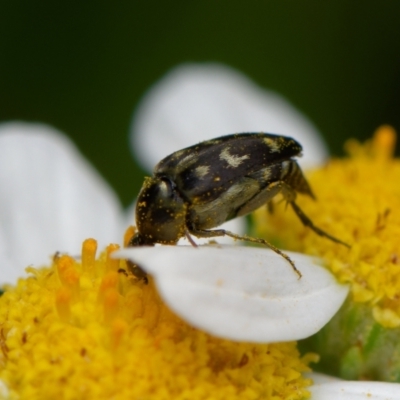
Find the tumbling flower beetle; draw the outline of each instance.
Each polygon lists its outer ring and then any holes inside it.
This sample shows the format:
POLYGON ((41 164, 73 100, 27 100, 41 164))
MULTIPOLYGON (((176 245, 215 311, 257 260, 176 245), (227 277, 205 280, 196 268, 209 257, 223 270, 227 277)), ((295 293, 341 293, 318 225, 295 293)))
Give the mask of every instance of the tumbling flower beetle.
MULTIPOLYGON (((348 245, 316 227, 295 202, 297 192, 315 198, 298 164, 293 158, 300 155, 302 148, 298 142, 289 137, 263 133, 241 133, 221 137, 203 142, 176 152, 161 160, 155 168, 153 177, 146 177, 138 198, 136 208, 136 216, 137 232, 130 241, 129 246, 153 245, 157 243, 173 245, 181 238, 186 236, 192 245, 197 246, 190 235, 206 238, 226 235, 236 239, 264 244, 286 259, 301 278, 301 273, 287 255, 265 240, 246 236, 241 236, 223 229, 212 229, 231 219, 248 214, 271 201, 278 193, 282 194, 304 225, 309 227, 319 235, 324 236, 337 243, 348 245)), ((130 262, 130 269, 138 278, 145 278, 145 273, 136 265, 130 262)))

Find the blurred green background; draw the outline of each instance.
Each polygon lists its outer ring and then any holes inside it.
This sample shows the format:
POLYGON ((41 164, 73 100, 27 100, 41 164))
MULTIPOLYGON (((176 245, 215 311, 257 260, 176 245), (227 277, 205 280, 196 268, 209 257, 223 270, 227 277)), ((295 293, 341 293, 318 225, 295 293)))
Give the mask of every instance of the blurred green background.
POLYGON ((132 159, 128 144, 128 133, 133 110, 146 90, 172 67, 185 61, 218 61, 234 67, 246 74, 259 84, 283 94, 298 108, 310 117, 324 135, 333 154, 340 154, 344 140, 349 137, 368 138, 379 124, 389 123, 400 131, 400 5, 400 1, 345 0, 327 1, 313 0, 239 1, 235 0, 165 1, 158 0, 109 2, 97 1, 1 0, 0 8, 0 121, 15 119, 46 122, 68 134, 117 191, 124 204, 129 204, 141 186, 143 173, 132 159))

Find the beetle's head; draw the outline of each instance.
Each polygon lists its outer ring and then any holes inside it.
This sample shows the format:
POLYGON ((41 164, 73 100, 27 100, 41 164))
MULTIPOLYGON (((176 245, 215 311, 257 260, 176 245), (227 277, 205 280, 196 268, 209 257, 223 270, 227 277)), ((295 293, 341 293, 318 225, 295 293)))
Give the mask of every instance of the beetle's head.
POLYGON ((155 243, 170 244, 175 244, 185 234, 186 224, 186 213, 187 205, 180 195, 172 181, 165 177, 156 177, 154 178, 146 178, 138 198, 136 208, 136 222, 138 231, 132 240, 137 245, 150 245, 155 243))

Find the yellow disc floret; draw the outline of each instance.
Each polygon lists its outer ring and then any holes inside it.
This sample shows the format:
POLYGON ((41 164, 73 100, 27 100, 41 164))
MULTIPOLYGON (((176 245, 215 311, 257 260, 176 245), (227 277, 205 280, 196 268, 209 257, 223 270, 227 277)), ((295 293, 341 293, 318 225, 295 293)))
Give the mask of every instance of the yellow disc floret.
POLYGON ((299 195, 298 204, 316 225, 336 237, 351 245, 350 249, 318 236, 311 230, 301 225, 294 213, 277 206, 277 210, 272 215, 265 210, 260 210, 255 218, 258 234, 274 238, 285 248, 319 256, 325 260, 328 266, 341 282, 351 284, 353 298, 355 302, 370 304, 374 319, 385 327, 400 327, 400 159, 393 158, 396 135, 391 127, 383 126, 376 133, 373 139, 362 145, 353 139, 345 144, 350 158, 330 160, 325 166, 308 174, 309 181, 317 197, 316 203, 299 195))
POLYGON ((169 310, 160 299, 150 277, 148 285, 125 272, 125 262, 109 257, 118 246, 111 246, 96 260, 97 242, 90 238, 83 245, 81 261, 65 255, 55 254, 51 267, 38 269, 28 268, 29 277, 19 280, 15 288, 10 287, 0 298, 0 379, 8 388, 10 399, 143 399, 167 400, 190 399, 301 399, 309 397, 307 387, 311 382, 300 374, 308 369, 307 364, 316 358, 311 355, 300 358, 295 343, 265 344, 237 343, 211 336, 188 325, 169 310))

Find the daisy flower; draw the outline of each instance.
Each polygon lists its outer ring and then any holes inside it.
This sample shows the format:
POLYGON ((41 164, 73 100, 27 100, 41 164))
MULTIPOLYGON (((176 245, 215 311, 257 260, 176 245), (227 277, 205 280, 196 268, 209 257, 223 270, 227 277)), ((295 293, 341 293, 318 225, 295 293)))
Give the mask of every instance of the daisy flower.
MULTIPOLYGON (((394 384, 327 382, 306 373, 319 357, 313 351, 300 354, 294 341, 314 334, 333 316, 347 295, 348 286, 339 284, 331 273, 321 266, 322 258, 291 254, 303 274, 301 281, 286 262, 266 249, 215 245, 192 248, 185 246, 157 246, 153 248, 119 249, 120 245, 112 244, 104 248, 104 242, 119 242, 123 228, 123 213, 112 191, 63 136, 47 127, 16 124, 9 124, 0 128, 0 142, 8 158, 0 167, 0 183, 9 190, 0 198, 2 227, 0 238, 2 282, 15 282, 15 275, 20 277, 15 285, 5 285, 0 301, 0 398, 128 399, 132 398, 163 399, 305 399, 353 398, 367 394, 373 398, 390 398, 399 387, 394 384), (132 258, 149 272, 149 285, 133 277, 126 266, 125 257, 132 258), (81 247, 76 244, 87 236, 100 238, 84 240, 81 247), (21 271, 22 264, 26 269, 26 276, 21 271)), ((232 92, 247 94, 249 102, 255 86, 232 70, 226 79, 231 106, 239 114, 232 92)), ((129 228, 121 245, 125 245, 134 230, 129 228)), ((266 93, 260 91, 253 104, 258 104, 266 93)), ((290 121, 293 114, 282 112, 290 121)), ((269 130, 267 126, 248 129, 269 130)), ((224 67, 216 66, 220 74, 224 67)), ((184 146, 176 141, 177 148, 184 146)))

